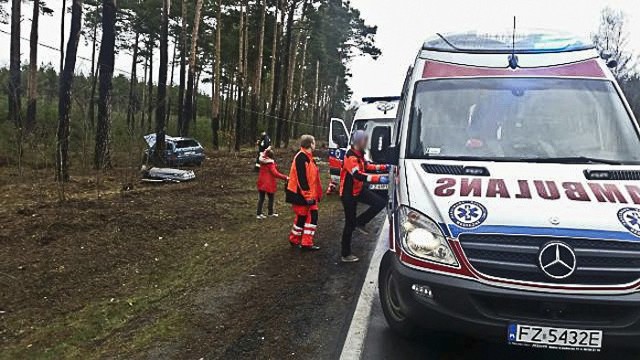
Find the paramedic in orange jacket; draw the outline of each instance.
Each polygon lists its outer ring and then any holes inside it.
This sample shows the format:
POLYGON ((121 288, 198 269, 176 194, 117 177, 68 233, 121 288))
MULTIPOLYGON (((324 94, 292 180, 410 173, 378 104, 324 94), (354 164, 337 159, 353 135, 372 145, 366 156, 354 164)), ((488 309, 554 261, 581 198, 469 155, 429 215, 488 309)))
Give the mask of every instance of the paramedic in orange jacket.
POLYGON ((313 136, 309 135, 303 135, 300 141, 301 145, 301 149, 295 156, 290 171, 288 184, 286 192, 286 201, 291 204, 296 217, 289 237, 290 244, 294 246, 299 246, 304 250, 311 250, 313 251, 321 249, 314 242, 314 238, 317 226, 318 218, 318 204, 322 196, 322 187, 318 168, 313 157, 313 152, 315 149, 315 140, 313 136))
POLYGON ((347 263, 360 261, 351 252, 351 244, 353 229, 360 228, 366 233, 364 226, 370 222, 386 205, 386 200, 368 189, 367 183, 389 184, 389 179, 388 175, 379 175, 367 174, 366 171, 389 171, 389 165, 376 165, 367 163, 364 157, 364 153, 369 139, 364 131, 358 130, 352 135, 352 145, 345 155, 341 172, 340 189, 340 194, 345 214, 345 224, 342 237, 342 261, 347 263), (369 205, 368 209, 357 217, 357 206, 359 202, 369 205))

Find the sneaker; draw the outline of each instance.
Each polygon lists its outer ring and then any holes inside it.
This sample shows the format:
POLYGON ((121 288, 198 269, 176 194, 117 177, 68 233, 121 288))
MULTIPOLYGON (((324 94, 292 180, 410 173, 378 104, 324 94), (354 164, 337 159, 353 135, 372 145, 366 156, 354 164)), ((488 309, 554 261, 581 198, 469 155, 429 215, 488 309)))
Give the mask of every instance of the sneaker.
POLYGON ((345 257, 344 255, 341 259, 341 261, 344 263, 354 263, 359 261, 359 258, 353 255, 349 255, 345 257))
POLYGON ((275 218, 279 217, 279 214, 277 213, 272 213, 274 214, 270 214, 269 217, 271 217, 275 218))
POLYGON ((316 245, 311 245, 313 246, 301 246, 301 249, 307 251, 317 251, 321 249, 320 247, 316 245))
POLYGON ((364 225, 358 225, 360 226, 356 226, 356 230, 362 234, 365 235, 369 235, 369 231, 367 229, 364 225))
POLYGON ((256 218, 256 219, 261 220, 266 219, 266 216, 263 214, 259 214, 261 215, 257 215, 256 218))

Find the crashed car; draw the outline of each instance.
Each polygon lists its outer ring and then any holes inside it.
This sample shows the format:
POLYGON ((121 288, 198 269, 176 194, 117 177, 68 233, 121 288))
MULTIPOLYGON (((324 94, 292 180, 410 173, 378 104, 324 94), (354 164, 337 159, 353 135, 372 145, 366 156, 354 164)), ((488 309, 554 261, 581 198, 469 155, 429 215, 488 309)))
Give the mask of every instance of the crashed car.
POLYGON ((194 171, 190 170, 185 170, 168 168, 148 167, 143 165, 141 169, 142 179, 143 182, 172 182, 176 183, 188 181, 195 179, 195 175, 194 171))
MULTIPOLYGON (((177 137, 165 136, 165 149, 163 162, 169 166, 177 166, 192 165, 201 166, 205 158, 204 149, 198 141, 192 138, 177 137)), ((145 151, 145 161, 146 163, 155 150, 156 140, 156 134, 149 134, 144 137, 148 147, 145 151)))
POLYGON ((640 128, 611 70, 617 63, 596 51, 590 41, 554 33, 510 34, 494 35, 469 33, 440 35, 426 42, 406 77, 399 110, 396 135, 386 153, 396 167, 390 189, 389 236, 379 275, 380 300, 388 325, 399 334, 412 335, 420 327, 501 341, 510 345, 591 352, 618 346, 638 346, 640 293, 640 128))

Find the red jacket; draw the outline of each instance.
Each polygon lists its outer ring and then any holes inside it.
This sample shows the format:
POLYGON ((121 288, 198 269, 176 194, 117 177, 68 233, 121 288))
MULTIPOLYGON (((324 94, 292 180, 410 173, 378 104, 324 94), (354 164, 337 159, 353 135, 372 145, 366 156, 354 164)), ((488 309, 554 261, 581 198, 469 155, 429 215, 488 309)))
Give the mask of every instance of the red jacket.
POLYGON ((264 155, 260 155, 260 167, 257 185, 258 190, 269 193, 275 193, 277 190, 277 179, 287 180, 287 176, 279 172, 276 165, 275 161, 272 159, 264 157, 264 155))

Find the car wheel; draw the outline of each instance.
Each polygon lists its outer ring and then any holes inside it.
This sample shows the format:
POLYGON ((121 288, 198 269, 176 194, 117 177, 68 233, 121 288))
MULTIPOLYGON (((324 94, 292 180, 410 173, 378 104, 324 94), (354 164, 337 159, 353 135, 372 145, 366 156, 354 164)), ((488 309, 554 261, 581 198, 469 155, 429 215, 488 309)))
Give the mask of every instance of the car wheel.
POLYGON ((404 337, 409 338, 414 338, 418 328, 415 323, 408 318, 401 305, 399 291, 399 284, 397 280, 397 276, 394 272, 388 261, 383 261, 379 274, 379 295, 384 315, 389 326, 392 330, 404 337))

